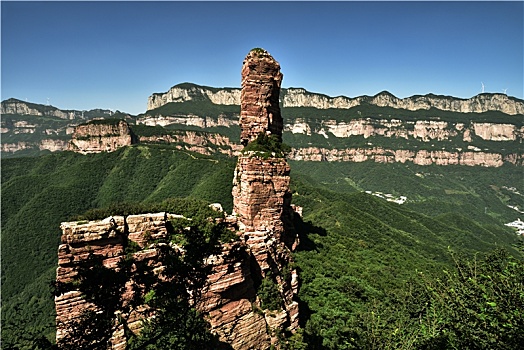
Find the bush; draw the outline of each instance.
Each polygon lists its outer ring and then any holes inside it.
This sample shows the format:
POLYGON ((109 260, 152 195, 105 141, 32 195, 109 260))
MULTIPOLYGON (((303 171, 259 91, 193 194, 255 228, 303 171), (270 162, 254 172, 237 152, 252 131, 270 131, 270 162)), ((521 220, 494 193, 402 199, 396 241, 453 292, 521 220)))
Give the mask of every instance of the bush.
POLYGON ((242 153, 253 152, 261 153, 266 158, 271 156, 272 157, 284 158, 291 150, 289 146, 281 142, 281 141, 277 135, 268 135, 262 132, 256 137, 256 139, 248 143, 248 145, 243 149, 242 153))

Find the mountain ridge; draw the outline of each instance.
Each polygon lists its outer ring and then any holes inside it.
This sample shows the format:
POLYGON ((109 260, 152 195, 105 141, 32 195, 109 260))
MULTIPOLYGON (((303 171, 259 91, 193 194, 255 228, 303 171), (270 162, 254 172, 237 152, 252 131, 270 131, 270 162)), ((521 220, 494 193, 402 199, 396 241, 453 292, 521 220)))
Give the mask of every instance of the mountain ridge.
MULTIPOLYGON (((369 104, 410 110, 429 109, 433 107, 443 110, 463 113, 472 112, 482 112, 498 110, 511 115, 524 114, 524 100, 503 94, 495 93, 482 93, 467 99, 429 93, 425 95, 415 95, 404 98, 399 98, 387 91, 380 92, 373 96, 364 95, 351 98, 341 95, 333 97, 320 93, 311 92, 303 88, 281 88, 281 107, 314 107, 319 109, 336 108, 346 109, 364 104, 369 104)), ((240 105, 240 89, 230 87, 220 88, 204 86, 186 82, 173 86, 165 93, 153 93, 148 99, 148 111, 158 108, 170 102, 181 102, 194 100, 199 101, 208 100, 215 104, 240 105)))

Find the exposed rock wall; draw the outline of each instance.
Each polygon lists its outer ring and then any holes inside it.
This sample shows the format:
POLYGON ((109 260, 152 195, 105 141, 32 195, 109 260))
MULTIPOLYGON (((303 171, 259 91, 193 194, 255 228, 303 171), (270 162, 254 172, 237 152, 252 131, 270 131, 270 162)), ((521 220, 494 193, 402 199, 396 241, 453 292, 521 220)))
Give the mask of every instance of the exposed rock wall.
MULTIPOLYGON (((474 96, 468 99, 464 99, 447 96, 439 96, 430 94, 422 96, 415 96, 403 98, 398 98, 387 92, 382 92, 374 96, 363 96, 352 98, 343 96, 333 97, 321 94, 309 92, 302 88, 282 89, 281 103, 283 107, 312 107, 320 109, 337 108, 346 109, 365 104, 369 104, 386 107, 399 108, 410 110, 426 110, 433 107, 441 110, 464 113, 471 112, 479 113, 489 111, 500 111, 509 115, 524 114, 524 101, 500 93, 485 93, 474 96)), ((239 105, 241 100, 239 88, 218 89, 191 85, 189 89, 183 84, 175 86, 165 93, 151 95, 148 100, 148 110, 152 110, 168 103, 202 99, 208 99, 218 104, 239 105), (198 94, 193 93, 198 90, 198 94)))
POLYGON ((489 141, 512 141, 521 140, 524 136, 524 127, 514 124, 484 123, 474 122, 467 123, 461 122, 453 122, 430 120, 420 120, 414 121, 410 120, 359 118, 346 121, 338 121, 333 119, 315 120, 308 120, 304 118, 297 118, 293 122, 284 124, 284 130, 296 134, 304 134, 310 136, 314 134, 320 134, 327 138, 329 133, 339 138, 347 138, 353 136, 362 136, 366 138, 377 136, 382 136, 390 138, 417 139, 426 142, 434 140, 446 140, 458 136, 466 141, 471 142, 471 137, 476 136, 489 141))
MULTIPOLYGON (((279 310, 263 310, 267 325, 272 334, 285 328, 294 331, 298 328, 298 282, 297 271, 290 268, 293 261, 291 253, 298 243, 298 238, 292 223, 294 212, 291 206, 291 194, 289 189, 290 175, 290 168, 284 158, 261 156, 256 152, 243 153, 239 156, 234 175, 233 190, 233 214, 237 217, 239 229, 244 240, 252 251, 261 278, 272 279, 277 283, 282 300, 279 310)), ((257 137, 259 133, 270 133, 281 140, 283 123, 278 106, 278 98, 282 75, 278 64, 265 50, 255 49, 249 53, 244 61, 242 72, 241 115, 240 119, 241 133, 241 143, 246 145, 257 137)), ((276 342, 274 335, 271 342, 276 342)))
POLYGON ((16 99, 7 99, 9 100, 2 101, 0 110, 2 115, 7 114, 31 115, 38 116, 48 116, 57 117, 63 119, 73 119, 71 112, 64 111, 52 106, 36 105, 31 103, 27 103, 16 99))
POLYGON ((80 125, 75 128, 70 145, 71 150, 84 154, 106 152, 112 152, 122 147, 131 145, 133 142, 133 135, 128 124, 122 120, 115 124, 109 123, 89 123, 80 125))
MULTIPOLYGON (((452 151, 424 149, 425 150, 394 149, 372 146, 357 148, 327 148, 310 146, 306 147, 293 148, 288 155, 288 159, 302 161, 324 161, 335 162, 339 161, 354 162, 374 161, 378 163, 409 162, 419 165, 429 165, 433 164, 442 166, 449 165, 456 165, 498 167, 504 164, 511 164, 519 166, 524 165, 524 154, 520 153, 501 154, 495 151, 483 151, 474 147, 469 150, 458 150, 452 151)), ((192 136, 192 132, 187 131, 188 135, 176 135, 141 137, 139 142, 152 143, 176 143, 178 149, 209 155, 219 153, 229 156, 240 157, 242 146, 216 134, 201 134, 197 136, 192 136)), ((436 132, 429 135, 422 136, 425 141, 433 139, 441 140, 436 132)))
POLYGON ((142 136, 138 139, 142 143, 156 143, 177 144, 176 148, 207 155, 218 153, 224 154, 231 157, 237 156, 242 146, 234 143, 227 137, 219 134, 209 133, 204 133, 192 131, 179 131, 166 135, 142 136))
POLYGON ((280 88, 283 76, 280 70, 280 65, 267 51, 260 49, 253 49, 248 54, 244 60, 241 73, 242 78, 240 126, 241 126, 241 143, 244 145, 253 140, 261 133, 269 132, 281 139, 282 134, 283 122, 280 112, 279 102, 280 88))
POLYGON ((418 165, 459 165, 472 166, 499 167, 506 163, 520 166, 524 164, 524 154, 513 154, 504 155, 497 153, 474 151, 453 152, 441 150, 398 150, 386 149, 378 147, 365 148, 330 149, 310 147, 304 148, 293 149, 289 155, 289 159, 307 161, 334 161, 357 162, 373 161, 378 163, 411 162, 418 165))
POLYGON ((278 329, 288 328, 293 331, 298 328, 298 281, 297 271, 293 269, 289 270, 293 260, 290 252, 298 245, 298 238, 292 223, 294 212, 291 206, 291 194, 289 189, 290 175, 290 168, 284 158, 262 158, 252 154, 240 156, 235 170, 233 191, 234 211, 243 240, 248 244, 257 263, 257 267, 262 277, 274 276, 283 300, 277 319, 273 319, 269 316, 271 312, 265 311, 268 326, 274 332, 278 329), (290 273, 291 280, 283 278, 290 273))
MULTIPOLYGON (((260 240, 255 244, 248 240, 223 245, 221 254, 208 257, 206 263, 212 267, 197 307, 203 313, 211 326, 211 331, 219 335, 220 340, 230 345, 235 349, 268 349, 272 341, 272 333, 268 331, 268 327, 273 330, 284 325, 296 325, 297 321, 298 304, 292 300, 298 288, 296 271, 291 271, 287 279, 280 277, 283 304, 295 317, 290 320, 286 312, 280 311, 278 321, 275 321, 276 316, 270 312, 261 310, 261 303, 256 294, 256 288, 260 283, 260 266, 254 256, 261 256, 261 251, 271 250, 273 255, 281 262, 283 254, 277 252, 278 245, 273 242, 266 244, 260 240)), ((148 259, 154 262, 157 255, 156 249, 146 246, 146 239, 155 239, 166 237, 169 220, 180 216, 161 212, 123 217, 117 216, 98 221, 82 222, 65 222, 61 224, 62 232, 61 243, 58 249, 57 281, 65 283, 74 281, 77 276, 77 269, 84 264, 90 253, 102 258, 103 266, 112 269, 117 269, 118 263, 126 254, 124 249, 126 238, 138 244, 143 249, 133 254, 136 260, 148 259)), ((55 297, 57 332, 58 343, 66 336, 68 324, 77 319, 88 309, 96 310, 95 306, 86 301, 79 290, 72 290, 55 297)), ((130 331, 139 332, 141 328, 141 321, 147 313, 142 311, 119 315, 127 320, 130 331)), ((122 329, 117 329, 113 334, 110 349, 125 349, 126 337, 122 329)), ((228 221, 234 225, 237 218, 229 217, 228 221)))
POLYGON ((206 87, 185 83, 173 87, 165 93, 158 93, 151 95, 148 99, 148 104, 147 109, 150 110, 160 107, 171 102, 182 102, 194 100, 208 100, 215 104, 230 105, 239 105, 240 97, 240 89, 236 88, 229 88, 219 89, 206 87))
POLYGON ((1 143, 1 151, 8 153, 14 153, 23 150, 29 149, 48 150, 52 152, 60 151, 64 151, 68 149, 69 145, 69 141, 60 139, 44 139, 38 142, 21 141, 14 143, 1 143))
POLYGON ((154 116, 146 115, 137 119, 136 124, 143 124, 149 126, 166 126, 174 124, 184 125, 189 126, 195 126, 203 128, 214 127, 220 126, 229 127, 239 125, 238 117, 229 118, 225 116, 220 116, 216 119, 208 117, 203 117, 191 115, 183 116, 168 116, 156 115, 154 116))

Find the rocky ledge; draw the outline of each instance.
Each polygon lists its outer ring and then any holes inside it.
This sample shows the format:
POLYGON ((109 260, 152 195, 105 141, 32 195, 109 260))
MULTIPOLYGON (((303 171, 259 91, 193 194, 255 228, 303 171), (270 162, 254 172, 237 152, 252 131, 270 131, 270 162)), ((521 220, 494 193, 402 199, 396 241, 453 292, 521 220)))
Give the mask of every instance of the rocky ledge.
POLYGON ((69 149, 76 152, 84 154, 116 151, 120 147, 128 146, 136 142, 134 136, 126 122, 122 120, 107 120, 96 120, 76 127, 70 143, 69 149))

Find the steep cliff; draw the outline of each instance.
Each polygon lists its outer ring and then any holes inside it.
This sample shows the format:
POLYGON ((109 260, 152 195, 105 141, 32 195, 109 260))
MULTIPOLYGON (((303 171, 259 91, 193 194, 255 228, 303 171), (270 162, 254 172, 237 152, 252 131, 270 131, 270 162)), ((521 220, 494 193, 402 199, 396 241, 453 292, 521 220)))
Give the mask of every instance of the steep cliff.
POLYGON ((1 110, 0 131, 2 138, 2 145, 1 150, 4 156, 10 156, 18 152, 22 154, 38 154, 38 151, 46 150, 54 152, 67 150, 74 130, 77 125, 96 118, 118 118, 129 119, 131 116, 118 112, 114 113, 110 110, 96 109, 87 111, 71 110, 64 110, 51 106, 26 102, 15 99, 9 99, 1 102, 1 110))
POLYGON ((148 98, 148 105, 147 109, 150 110, 160 107, 171 102, 198 101, 208 100, 215 104, 228 105, 236 105, 240 104, 240 89, 234 88, 222 88, 222 89, 200 86, 189 83, 183 83, 172 87, 170 90, 165 93, 155 93, 148 98))
MULTIPOLYGON (((71 287, 67 291, 56 296, 55 301, 57 317, 57 342, 63 342, 70 334, 74 322, 82 318, 85 310, 97 310, 97 306, 87 300, 79 290, 74 287, 79 269, 89 265, 89 256, 95 256, 100 259, 104 267, 117 271, 124 258, 130 254, 126 249, 130 241, 135 242, 141 249, 131 254, 135 261, 149 261, 154 264, 159 258, 158 246, 147 242, 168 237, 171 225, 170 220, 180 220, 181 216, 163 212, 137 215, 109 217, 101 221, 78 222, 64 222, 61 226, 63 232, 58 252, 57 282, 71 287)), ((227 343, 235 349, 268 349, 272 341, 271 334, 267 332, 268 325, 273 330, 285 323, 285 318, 273 311, 262 311, 261 301, 257 294, 257 289, 260 284, 259 266, 252 256, 259 251, 260 241, 258 246, 246 242, 224 243, 219 254, 209 256, 205 263, 212 268, 201 294, 197 306, 211 326, 211 331, 219 336, 220 340, 227 343)), ((130 312, 121 312, 118 317, 122 326, 115 327, 111 337, 110 349, 124 349, 129 335, 124 332, 123 325, 136 334, 142 329, 142 322, 147 314, 145 306, 130 312)), ((291 296, 291 285, 297 289, 296 272, 290 273, 286 271, 289 278, 280 280, 283 292, 282 303, 286 304, 291 296)), ((123 298, 129 300, 133 298, 130 292, 131 281, 127 281, 123 298)), ((234 226, 236 218, 229 216, 228 221, 234 226)), ((157 271, 161 271, 161 266, 156 266, 157 271)))
POLYGON ((84 154, 106 152, 111 152, 116 150, 121 147, 128 146, 136 142, 134 135, 126 122, 122 120, 109 120, 96 120, 76 127, 70 143, 70 150, 84 154))
MULTIPOLYGON (((460 121, 358 118, 349 120, 304 118, 296 118, 284 123, 284 140, 293 147, 288 156, 290 160, 315 161, 336 161, 355 162, 372 161, 381 163, 402 162, 411 162, 421 165, 456 165, 498 167, 506 163, 522 166, 524 157, 520 147, 524 134, 524 127, 519 124, 460 121)), ((188 131, 169 132, 157 135, 140 137, 141 142, 164 143, 176 144, 178 148, 209 155, 219 153, 231 156, 239 156, 242 146, 234 142, 229 137, 216 133, 188 131)), ((237 127, 232 120, 232 128, 237 127)))
POLYGON ((461 165, 470 166, 499 167, 506 163, 520 166, 524 165, 524 158, 522 154, 514 153, 503 155, 496 153, 477 151, 472 151, 454 152, 439 150, 396 150, 380 148, 381 147, 367 148, 329 149, 312 147, 308 148, 293 149, 289 155, 289 159, 305 161, 328 161, 357 162, 373 161, 379 163, 393 163, 397 162, 402 163, 411 162, 418 165, 461 165))
MULTIPOLYGON (((418 95, 400 99, 387 92, 381 92, 374 96, 363 96, 352 98, 343 96, 333 97, 322 94, 310 92, 302 88, 282 89, 281 102, 283 107, 311 107, 321 109, 335 108, 340 109, 346 109, 367 104, 383 107, 389 107, 410 110, 427 110, 433 107, 445 111, 464 113, 474 112, 479 113, 490 111, 500 111, 509 115, 524 114, 524 101, 504 94, 494 93, 484 93, 465 99, 430 94, 422 96, 418 95)), ((240 105, 240 88, 228 88, 220 89, 184 83, 175 86, 165 93, 156 93, 148 98, 148 111, 158 108, 168 103, 173 102, 208 100, 216 104, 231 105, 240 105)))
POLYGON ((74 119, 75 115, 73 111, 63 111, 55 107, 35 104, 21 101, 13 98, 3 101, 2 101, 0 110, 2 115, 7 114, 29 115, 40 116, 48 116, 55 117, 63 119, 74 119))
POLYGON ((14 98, 11 98, 6 100, 2 101, 0 108, 0 113, 3 115, 24 115, 54 117, 62 119, 73 120, 79 119, 82 120, 87 120, 95 118, 110 117, 114 114, 111 110, 103 109, 95 109, 87 111, 73 110, 63 110, 53 106, 33 103, 19 100, 14 98))
POLYGON ((238 155, 242 147, 238 144, 233 143, 230 138, 217 133, 213 133, 194 131, 186 131, 180 130, 169 132, 159 133, 149 136, 139 136, 139 142, 144 143, 169 144, 175 144, 176 148, 207 155, 212 155, 218 153, 224 154, 231 157, 238 155))

